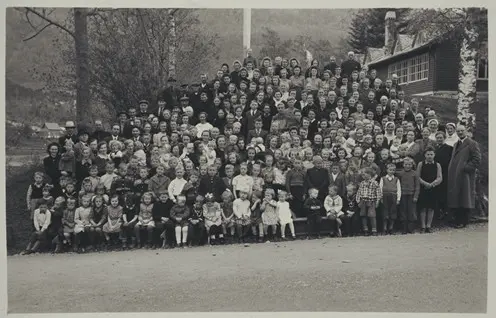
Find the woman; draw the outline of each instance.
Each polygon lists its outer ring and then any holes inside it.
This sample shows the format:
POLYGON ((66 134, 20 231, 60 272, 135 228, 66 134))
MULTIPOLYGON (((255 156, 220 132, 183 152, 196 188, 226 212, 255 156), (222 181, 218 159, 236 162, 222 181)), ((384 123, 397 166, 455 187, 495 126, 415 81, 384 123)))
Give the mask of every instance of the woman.
POLYGON ((456 125, 453 123, 447 123, 446 126, 446 136, 445 143, 450 146, 453 147, 459 140, 459 138, 457 134, 456 133, 456 125))
POLYGON ((316 66, 312 66, 310 69, 309 75, 306 79, 305 83, 305 87, 310 86, 312 91, 316 91, 320 88, 322 84, 322 80, 318 77, 318 70, 316 66))
POLYGON ((436 119, 430 119, 427 124, 427 128, 428 127, 430 132, 429 139, 433 141, 436 141, 436 134, 438 131, 439 125, 439 121, 436 119))
POLYGON ((218 109, 216 118, 214 119, 213 123, 214 127, 221 129, 225 126, 226 122, 226 112, 222 109, 218 109))
POLYGON ((404 143, 406 146, 406 155, 409 157, 414 158, 418 158, 418 157, 420 153, 420 146, 419 144, 415 142, 415 133, 412 131, 408 131, 406 135, 406 142, 404 143))
POLYGON ((304 88, 305 82, 305 78, 301 73, 301 67, 297 65, 298 66, 295 66, 293 70, 293 74, 290 78, 290 87, 292 88, 296 88, 297 90, 297 92, 302 92, 300 91, 304 88))
POLYGON ((110 160, 110 158, 108 154, 108 150, 107 143, 105 142, 100 142, 97 147, 98 153, 94 161, 94 163, 98 168, 98 176, 103 176, 106 172, 106 165, 110 160))
POLYGON ((43 159, 44 170, 46 175, 51 178, 51 185, 58 185, 61 175, 61 171, 59 170, 60 152, 59 144, 56 142, 51 142, 47 147, 47 152, 48 156, 43 159))
POLYGON ((448 172, 449 162, 450 164, 453 148, 453 147, 445 143, 446 138, 446 134, 442 131, 438 131, 435 136, 436 136, 436 144, 435 157, 437 162, 441 165, 442 173, 442 180, 441 184, 437 188, 438 193, 439 213, 439 218, 443 218, 447 213, 447 190, 448 172))
POLYGON ((392 122, 387 122, 384 126, 385 130, 385 134, 384 135, 388 142, 389 147, 391 145, 393 140, 396 138, 395 131, 395 124, 392 122))
POLYGON ((311 67, 306 70, 305 74, 305 78, 307 78, 311 77, 311 73, 313 68, 315 68, 317 71, 317 77, 321 78, 321 74, 319 70, 319 61, 317 59, 313 59, 311 63, 311 67))
POLYGON ((129 162, 134 153, 134 144, 133 140, 129 139, 124 141, 124 148, 123 152, 122 159, 121 161, 127 163, 129 162))

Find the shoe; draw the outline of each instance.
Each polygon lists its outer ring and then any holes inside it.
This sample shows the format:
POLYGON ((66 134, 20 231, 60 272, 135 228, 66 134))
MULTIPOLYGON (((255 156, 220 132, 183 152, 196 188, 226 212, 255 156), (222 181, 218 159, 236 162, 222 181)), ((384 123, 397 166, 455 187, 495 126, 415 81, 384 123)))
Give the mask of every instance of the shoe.
POLYGON ((372 236, 378 236, 378 232, 372 232, 372 236))
POLYGON ((122 244, 122 249, 125 249, 123 250, 127 249, 127 244, 128 243, 124 242, 122 244))
POLYGON ((425 231, 425 233, 432 233, 432 232, 431 228, 426 228, 425 231))
POLYGON ((296 236, 292 236, 291 240, 294 240, 292 241, 296 240, 296 236))
POLYGON ((423 234, 427 231, 426 230, 425 228, 421 228, 419 232, 422 234, 423 234))
POLYGON ((364 231, 364 236, 368 236, 367 237, 371 235, 371 233, 367 231, 365 233, 364 231))
POLYGON ((321 235, 317 235, 316 239, 321 239, 321 235))

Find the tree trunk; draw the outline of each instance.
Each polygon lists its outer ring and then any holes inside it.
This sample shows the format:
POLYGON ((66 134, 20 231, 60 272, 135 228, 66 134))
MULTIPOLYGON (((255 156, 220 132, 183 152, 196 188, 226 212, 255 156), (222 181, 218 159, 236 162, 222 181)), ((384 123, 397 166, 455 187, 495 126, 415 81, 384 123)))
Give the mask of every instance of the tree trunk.
POLYGON ((176 77, 176 25, 174 13, 174 9, 169 9, 168 12, 169 28, 168 55, 169 53, 168 60, 169 65, 168 69, 169 73, 169 77, 177 78, 176 77))
POLYGON ((88 52, 89 46, 88 39, 87 16, 87 8, 74 8, 74 33, 76 57, 76 110, 78 123, 82 126, 90 125, 90 103, 89 68, 89 61, 88 52))
POLYGON ((464 29, 463 39, 461 44, 460 51, 459 83, 458 86, 458 104, 457 117, 458 123, 462 123, 466 125, 468 131, 472 134, 474 133, 476 116, 472 111, 472 106, 476 99, 477 67, 477 61, 479 45, 479 33, 476 26, 470 22, 471 17, 467 15, 467 24, 464 29))

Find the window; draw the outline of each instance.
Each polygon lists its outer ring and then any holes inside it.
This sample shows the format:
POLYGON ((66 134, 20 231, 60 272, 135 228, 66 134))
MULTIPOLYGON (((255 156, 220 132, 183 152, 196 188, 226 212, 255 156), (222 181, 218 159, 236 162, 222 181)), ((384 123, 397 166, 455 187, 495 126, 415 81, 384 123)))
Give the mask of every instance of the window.
POLYGON ((487 42, 482 42, 479 54, 479 58, 477 68, 477 78, 480 79, 488 79, 488 50, 488 46, 487 42))
POLYGON ((404 84, 428 79, 429 67, 429 56, 428 52, 423 54, 404 61, 399 62, 389 65, 388 70, 388 75, 390 79, 393 74, 397 74, 399 79, 399 84, 404 84))

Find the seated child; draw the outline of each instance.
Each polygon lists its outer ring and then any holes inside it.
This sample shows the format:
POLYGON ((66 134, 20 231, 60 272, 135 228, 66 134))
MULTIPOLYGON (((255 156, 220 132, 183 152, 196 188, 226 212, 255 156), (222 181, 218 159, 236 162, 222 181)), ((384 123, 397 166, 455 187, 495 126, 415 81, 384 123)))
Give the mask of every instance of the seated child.
POLYGON ((87 195, 84 195, 81 200, 81 206, 75 210, 74 219, 75 224, 74 228, 75 238, 73 246, 75 252, 85 252, 85 248, 86 244, 81 243, 87 243, 88 239, 88 233, 91 226, 90 218, 91 212, 91 196, 87 195))
POLYGON ((245 242, 245 237, 247 233, 250 228, 251 222, 251 207, 250 202, 248 199, 248 190, 240 190, 239 194, 239 198, 235 199, 233 203, 233 207, 234 219, 236 226, 238 237, 238 243, 245 242))
POLYGON ((289 227, 293 241, 296 238, 294 225, 293 222, 294 213, 291 211, 289 203, 290 202, 286 202, 287 192, 283 191, 278 191, 278 197, 279 201, 276 204, 276 210, 281 228, 281 237, 284 241, 286 238, 285 234, 286 230, 286 226, 290 226, 289 227))
POLYGON ((188 206, 186 206, 186 197, 183 195, 179 195, 177 198, 177 203, 171 209, 170 215, 173 222, 174 222, 175 228, 176 242, 179 247, 186 247, 188 231, 188 221, 190 214, 190 210, 188 206))
POLYGON ((39 250, 40 245, 46 241, 47 237, 47 230, 50 223, 51 217, 51 213, 46 203, 42 203, 34 212, 33 219, 33 224, 35 230, 31 236, 29 243, 24 252, 24 254, 29 254, 34 253, 39 250))
POLYGON ((216 202, 214 197, 212 193, 208 193, 205 197, 205 202, 203 205, 203 215, 205 222, 205 226, 207 234, 209 238, 209 243, 215 246, 217 235, 218 235, 220 243, 223 243, 224 239, 224 236, 222 232, 222 210, 220 204, 216 202))
POLYGON ((204 198, 198 194, 193 204, 191 214, 188 220, 189 224, 188 237, 190 238, 189 243, 190 247, 194 245, 197 246, 202 245, 205 231, 205 223, 203 213, 204 198))
POLYGON ((127 248, 127 242, 122 232, 122 223, 123 209, 119 202, 119 197, 115 194, 110 200, 110 206, 107 207, 107 222, 104 224, 102 229, 106 240, 107 244, 109 244, 111 240, 111 235, 115 234, 119 234, 119 238, 121 239, 122 243, 122 248, 127 248))
POLYGON ((306 213, 307 221, 307 239, 314 237, 320 238, 320 230, 321 220, 323 213, 324 208, 322 202, 318 199, 319 191, 315 188, 310 188, 308 192, 309 196, 305 201, 303 206, 306 213))
POLYGON ((143 194, 141 201, 138 217, 138 221, 134 227, 135 231, 136 240, 137 242, 138 248, 142 248, 141 234, 141 230, 146 229, 147 231, 147 236, 148 242, 147 247, 150 248, 152 244, 153 237, 153 233, 155 225, 152 212, 153 206, 152 200, 153 196, 151 192, 146 192, 148 193, 143 194))
POLYGON ((342 211, 343 205, 342 198, 338 194, 338 187, 332 184, 329 188, 329 193, 326 197, 324 203, 324 207, 326 211, 327 218, 331 220, 332 224, 332 233, 335 227, 338 237, 342 237, 341 228, 342 223, 343 225, 342 218, 344 214, 342 211))

